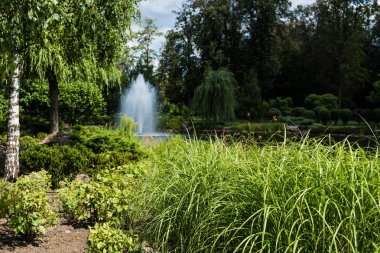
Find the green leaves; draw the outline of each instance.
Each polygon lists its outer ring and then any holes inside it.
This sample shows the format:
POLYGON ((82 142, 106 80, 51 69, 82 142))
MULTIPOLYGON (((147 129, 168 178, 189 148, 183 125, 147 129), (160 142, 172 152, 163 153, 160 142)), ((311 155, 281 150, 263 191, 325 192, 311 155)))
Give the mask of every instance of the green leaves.
POLYGON ((46 194, 50 186, 50 176, 44 171, 31 173, 27 176, 22 176, 13 184, 9 184, 6 188, 0 189, 0 197, 1 209, 5 208, 5 210, 1 210, 10 220, 10 226, 14 231, 14 232, 23 236, 28 240, 45 234, 46 228, 57 223, 59 217, 52 210, 48 198, 46 194))
POLYGON ((204 80, 201 85, 196 88, 193 102, 197 112, 207 120, 216 123, 222 120, 229 120, 234 119, 235 115, 234 113, 235 105, 235 87, 236 81, 233 76, 232 72, 231 72, 226 69, 222 69, 215 71, 210 69, 205 72, 204 80))
POLYGON ((137 239, 130 231, 126 232, 122 230, 115 228, 111 226, 107 223, 103 224, 97 224, 92 228, 90 230, 90 234, 89 238, 90 244, 89 251, 90 253, 107 252, 111 253, 122 252, 139 252, 138 247, 138 243, 137 239))

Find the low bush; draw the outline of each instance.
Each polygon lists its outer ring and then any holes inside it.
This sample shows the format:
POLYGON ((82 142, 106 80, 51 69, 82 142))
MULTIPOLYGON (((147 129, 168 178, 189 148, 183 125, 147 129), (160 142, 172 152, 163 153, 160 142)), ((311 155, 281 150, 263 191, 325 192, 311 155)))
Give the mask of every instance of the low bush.
POLYGON ((349 109, 341 109, 339 113, 340 113, 340 117, 343 123, 345 124, 349 123, 347 122, 353 118, 353 112, 349 109))
POLYGON ((60 200, 62 212, 67 215, 71 220, 82 221, 93 223, 98 222, 107 222, 115 219, 119 221, 119 225, 124 224, 123 228, 130 226, 130 213, 129 215, 131 197, 139 175, 143 173, 143 170, 137 172, 130 166, 122 166, 111 170, 106 169, 98 174, 89 181, 75 180, 71 182, 62 182, 61 185, 63 187, 58 190, 58 199, 60 200))
POLYGON ((130 136, 121 134, 120 132, 121 131, 92 126, 88 127, 79 126, 74 128, 74 133, 72 145, 82 145, 89 149, 96 154, 109 151, 125 152, 130 153, 130 157, 132 160, 136 160, 144 156, 143 150, 138 140, 130 136))
POLYGON ((35 145, 20 153, 20 162, 32 171, 46 170, 52 176, 52 184, 53 188, 57 188, 59 182, 66 179, 72 180, 76 174, 87 171, 89 167, 92 156, 92 153, 85 149, 81 149, 81 150, 67 146, 57 146, 35 145))
POLYGON ((293 101, 291 97, 287 97, 283 98, 281 97, 277 97, 274 99, 269 99, 268 101, 264 101, 263 103, 263 107, 265 111, 267 111, 271 108, 277 108, 280 112, 277 116, 281 114, 284 115, 288 115, 291 113, 292 109, 293 101))
POLYGON ((93 228, 90 228, 89 245, 89 253, 102 253, 106 252, 110 253, 127 252, 140 252, 138 245, 138 241, 131 231, 127 232, 112 226, 108 223, 100 224, 97 223, 93 228))
POLYGON ((269 108, 265 114, 266 117, 271 118, 274 116, 279 117, 281 115, 281 111, 277 108, 269 108))
POLYGON ((335 123, 339 123, 338 122, 340 119, 341 118, 340 111, 339 109, 334 109, 332 110, 331 111, 331 121, 332 119, 335 123))
POLYGON ((19 177, 14 184, 4 184, 0 185, 0 196, 1 210, 2 217, 7 217, 9 220, 9 224, 15 233, 24 237, 28 240, 30 240, 45 234, 46 228, 55 224, 58 222, 58 216, 53 212, 46 194, 50 186, 50 177, 45 170, 38 172, 32 173, 29 175, 19 177))
POLYGON ((134 252, 138 250, 138 242, 137 237, 133 235, 132 228, 131 206, 135 203, 133 202, 135 191, 139 184, 139 178, 145 174, 145 169, 146 165, 142 164, 138 165, 123 166, 109 170, 105 170, 98 174, 89 181, 75 180, 71 182, 62 182, 62 188, 58 190, 58 196, 61 206, 61 211, 69 218, 76 221, 83 222, 95 223, 95 227, 90 230, 90 235, 89 239, 90 245, 89 252, 134 252))
POLYGON ((332 94, 331 93, 328 93, 320 95, 312 94, 308 95, 305 99, 305 105, 310 109, 314 109, 314 108, 319 106, 323 106, 330 110, 339 108, 338 107, 338 98, 332 94))
POLYGON ((76 127, 71 145, 60 146, 34 145, 30 138, 26 138, 29 148, 20 153, 20 162, 32 171, 38 171, 43 169, 49 172, 52 176, 52 184, 53 188, 57 188, 61 180, 72 180, 77 174, 84 173, 93 176, 102 170, 109 169, 129 163, 132 161, 137 161, 146 155, 140 143, 136 139, 132 138, 127 135, 122 133, 118 130, 111 130, 98 127, 76 127))

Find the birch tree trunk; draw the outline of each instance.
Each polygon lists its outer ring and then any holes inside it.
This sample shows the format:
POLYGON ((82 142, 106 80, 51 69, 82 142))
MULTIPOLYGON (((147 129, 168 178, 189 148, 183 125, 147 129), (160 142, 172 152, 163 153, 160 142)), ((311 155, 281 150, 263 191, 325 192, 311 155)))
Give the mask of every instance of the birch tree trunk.
POLYGON ((19 144, 20 134, 19 111, 19 93, 20 83, 21 67, 20 56, 17 52, 15 61, 16 67, 13 73, 11 80, 9 84, 9 100, 7 132, 7 143, 6 147, 5 168, 5 179, 8 181, 14 181, 18 175, 19 171, 19 144))

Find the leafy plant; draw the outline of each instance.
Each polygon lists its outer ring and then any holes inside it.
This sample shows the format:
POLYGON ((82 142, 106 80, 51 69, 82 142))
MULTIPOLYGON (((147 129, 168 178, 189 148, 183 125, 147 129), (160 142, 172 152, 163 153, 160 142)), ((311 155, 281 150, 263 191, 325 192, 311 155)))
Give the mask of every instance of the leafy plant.
POLYGON ((119 129, 122 133, 127 135, 127 136, 131 138, 134 136, 136 129, 137 125, 133 120, 133 119, 125 115, 123 115, 120 120, 120 124, 119 129))
POLYGON ((98 174, 91 181, 87 182, 79 180, 75 180, 69 183, 63 183, 63 187, 58 190, 58 199, 60 200, 62 212, 66 214, 69 218, 77 221, 98 222, 104 222, 116 219, 118 220, 120 224, 126 224, 127 227, 130 222, 130 216, 129 211, 132 191, 136 181, 136 175, 143 172, 141 171, 136 174, 136 171, 132 170, 127 165, 110 170, 105 170, 98 174))
POLYGON ((98 253, 107 252, 111 253, 122 252, 139 252, 138 242, 136 238, 130 230, 128 233, 120 229, 113 227, 108 223, 100 224, 96 223, 94 227, 90 228, 89 245, 89 253, 98 253))
POLYGON ((341 109, 340 112, 340 117, 344 124, 347 124, 349 120, 351 120, 353 118, 353 114, 351 110, 349 109, 341 109))
POLYGON ((46 228, 57 223, 58 219, 57 214, 53 212, 46 194, 50 186, 50 177, 45 170, 38 172, 29 174, 31 175, 19 177, 15 183, 7 185, 6 187, 2 186, 0 198, 0 202, 2 205, 2 211, 1 213, 10 219, 10 226, 16 234, 24 236, 28 240, 38 237, 45 234, 46 228))
POLYGON ((332 94, 330 93, 325 93, 327 94, 320 95, 312 94, 308 95, 305 99, 305 105, 309 107, 311 109, 313 109, 318 106, 323 106, 327 108, 328 109, 334 109, 338 108, 338 98, 332 94))

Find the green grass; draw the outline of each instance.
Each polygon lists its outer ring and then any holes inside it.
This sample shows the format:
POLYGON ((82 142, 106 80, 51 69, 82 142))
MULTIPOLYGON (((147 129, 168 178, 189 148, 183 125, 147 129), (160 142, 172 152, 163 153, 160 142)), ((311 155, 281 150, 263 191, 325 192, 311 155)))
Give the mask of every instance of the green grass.
POLYGON ((306 139, 299 142, 271 143, 264 145, 245 145, 239 142, 228 145, 219 140, 213 141, 184 141, 179 137, 158 147, 150 169, 143 186, 136 194, 137 213, 144 215, 147 235, 160 246, 163 252, 380 252, 380 162, 378 150, 366 151, 345 141, 327 146, 322 144, 331 141, 306 139))

